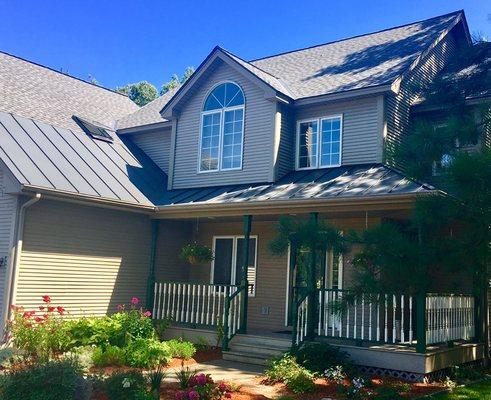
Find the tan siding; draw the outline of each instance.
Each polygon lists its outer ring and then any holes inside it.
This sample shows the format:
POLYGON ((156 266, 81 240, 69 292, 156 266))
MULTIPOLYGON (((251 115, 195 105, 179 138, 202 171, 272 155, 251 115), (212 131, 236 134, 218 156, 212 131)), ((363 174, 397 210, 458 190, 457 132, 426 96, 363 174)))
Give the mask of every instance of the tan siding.
POLYGON ((430 82, 433 78, 445 65, 449 59, 456 55, 457 49, 457 43, 452 33, 449 33, 441 42, 430 51, 417 67, 407 74, 401 82, 398 95, 390 95, 386 96, 386 108, 387 136, 385 142, 385 151, 387 162, 393 166, 404 167, 393 160, 391 155, 395 147, 400 143, 403 136, 408 130, 410 119, 410 107, 412 103, 418 96, 421 87, 430 82))
MULTIPOLYGON (((0 258, 5 258, 8 262, 0 267, 0 318, 2 317, 4 297, 6 286, 6 275, 9 262, 11 262, 11 251, 14 238, 14 227, 16 220, 17 198, 6 193, 6 189, 9 179, 5 171, 0 166, 0 258)), ((0 333, 2 328, 0 325, 0 333)))
POLYGON ((139 133, 131 136, 131 140, 142 150, 167 174, 169 169, 169 160, 171 144, 171 130, 169 128, 156 131, 139 133))
POLYGON ((178 188, 221 185, 269 181, 273 154, 271 146, 272 142, 275 103, 265 99, 263 90, 239 73, 221 61, 220 63, 212 72, 201 78, 203 83, 196 87, 185 103, 178 121, 173 176, 173 188, 178 188), (244 92, 246 102, 245 111, 243 162, 243 168, 239 171, 223 171, 198 174, 198 157, 201 115, 201 111, 204 100, 210 88, 216 84, 225 80, 233 81, 240 85, 244 92))
POLYGON ((51 295, 55 303, 65 306, 75 317, 84 313, 101 315, 114 311, 117 304, 129 302, 132 296, 140 297, 144 302, 149 264, 150 244, 150 222, 147 216, 67 203, 42 200, 27 210, 25 225, 23 250, 21 258, 15 303, 30 308, 37 307, 43 294, 51 295))
POLYGON ((379 121, 379 115, 380 111, 378 106, 376 97, 372 97, 348 102, 341 102, 307 107, 296 110, 296 117, 297 120, 327 116, 335 114, 343 114, 342 160, 342 165, 382 162, 380 151, 380 137, 382 133, 379 121))
MULTIPOLYGON (((287 276, 287 255, 279 256, 273 256, 267 247, 276 234, 276 228, 277 218, 269 221, 253 221, 251 235, 258 235, 257 279, 256 296, 249 299, 248 326, 250 330, 284 330, 286 302, 287 276), (261 315, 261 307, 269 307, 269 315, 261 315)), ((243 229, 241 222, 200 222, 198 229, 193 234, 199 243, 212 246, 213 235, 242 235, 243 229)), ((190 266, 188 279, 192 282, 209 282, 211 266, 209 263, 205 265, 190 266)), ((366 222, 364 218, 359 219, 331 220, 332 223, 347 231, 351 229, 362 229, 366 222)), ((347 255, 344 260, 344 282, 347 287, 352 278, 351 256, 347 255)), ((372 225, 379 222, 379 218, 368 218, 368 224, 372 225)))

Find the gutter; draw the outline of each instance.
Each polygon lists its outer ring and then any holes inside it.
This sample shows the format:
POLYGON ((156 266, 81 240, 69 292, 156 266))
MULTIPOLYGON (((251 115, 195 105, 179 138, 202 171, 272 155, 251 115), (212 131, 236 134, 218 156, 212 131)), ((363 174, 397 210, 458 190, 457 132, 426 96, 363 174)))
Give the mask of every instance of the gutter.
POLYGON ((1 327, 4 328, 7 321, 10 317, 10 307, 16 297, 17 288, 16 287, 16 283, 18 279, 20 258, 22 251, 25 216, 26 209, 39 201, 42 196, 40 193, 36 193, 32 198, 20 206, 17 217, 16 237, 14 246, 12 248, 12 260, 9 264, 9 268, 7 272, 5 282, 7 283, 6 290, 4 294, 1 327))

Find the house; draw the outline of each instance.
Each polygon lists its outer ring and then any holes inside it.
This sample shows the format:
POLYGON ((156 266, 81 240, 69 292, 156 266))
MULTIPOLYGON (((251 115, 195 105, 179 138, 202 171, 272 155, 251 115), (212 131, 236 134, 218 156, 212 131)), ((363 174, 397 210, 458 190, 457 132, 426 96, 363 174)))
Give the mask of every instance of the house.
MULTIPOLYGON (((353 273, 350 255, 328 254, 318 259, 324 285, 303 297, 296 294, 296 260, 289 255, 275 256, 267 249, 282 215, 329 220, 341 230, 362 229, 388 218, 398 220, 407 218, 417 196, 436 192, 432 186, 411 180, 386 158, 387 150, 401 139, 407 129, 413 103, 419 98, 414 84, 429 81, 471 43, 463 10, 407 25, 250 61, 245 60, 216 46, 185 84, 139 109, 123 95, 5 53, 0 53, 0 138, 1 182, 0 281, 3 322, 8 318, 11 303, 34 309, 42 295, 48 294, 74 316, 107 314, 134 295, 143 298, 156 319, 171 317, 174 323, 168 334, 213 338, 221 326, 228 358, 258 362, 308 338, 316 336, 343 348, 364 368, 416 380, 452 365, 477 361, 484 355, 473 296, 433 294, 423 299, 403 295, 366 304, 362 299, 341 316, 331 312, 330 305, 349 288, 353 273), (194 242, 214 248, 213 262, 194 266, 179 257, 182 247, 194 242)), ((442 279, 441 294, 448 290, 442 279)))

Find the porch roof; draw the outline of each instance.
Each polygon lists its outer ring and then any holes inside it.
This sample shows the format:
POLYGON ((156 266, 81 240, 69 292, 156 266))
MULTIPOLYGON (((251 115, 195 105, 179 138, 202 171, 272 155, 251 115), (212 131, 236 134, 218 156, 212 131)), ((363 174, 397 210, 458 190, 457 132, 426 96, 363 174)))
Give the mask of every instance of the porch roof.
POLYGON ((297 171, 291 172, 277 182, 271 183, 244 184, 212 187, 173 190, 166 193, 158 205, 160 210, 177 206, 204 205, 247 204, 261 202, 307 200, 327 200, 357 198, 372 198, 378 196, 401 195, 415 195, 436 190, 432 186, 411 180, 399 171, 382 164, 363 164, 324 169, 297 171))

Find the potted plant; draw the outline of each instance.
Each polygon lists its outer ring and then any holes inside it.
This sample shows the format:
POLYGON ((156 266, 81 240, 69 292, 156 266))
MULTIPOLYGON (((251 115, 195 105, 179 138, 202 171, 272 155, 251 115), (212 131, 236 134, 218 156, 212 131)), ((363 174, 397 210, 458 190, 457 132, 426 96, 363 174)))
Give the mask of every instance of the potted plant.
POLYGON ((181 251, 180 257, 188 262, 193 265, 201 264, 205 263, 210 262, 214 259, 214 257, 212 249, 206 246, 198 244, 197 242, 193 242, 184 246, 181 251))

